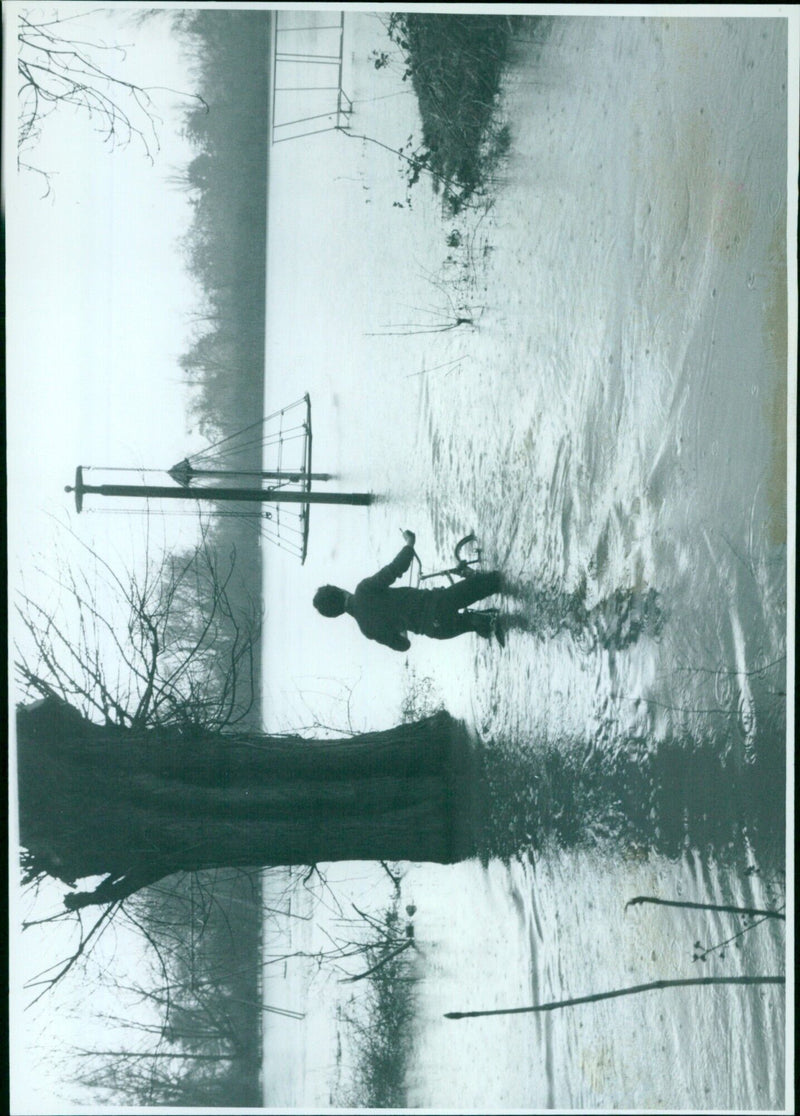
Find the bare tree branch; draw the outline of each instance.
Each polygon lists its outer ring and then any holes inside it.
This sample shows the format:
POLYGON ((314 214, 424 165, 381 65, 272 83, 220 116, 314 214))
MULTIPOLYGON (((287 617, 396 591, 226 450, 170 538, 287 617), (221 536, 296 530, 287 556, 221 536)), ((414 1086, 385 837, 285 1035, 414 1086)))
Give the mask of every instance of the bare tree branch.
POLYGON ((98 581, 93 585, 85 571, 77 576, 70 567, 50 578, 63 592, 76 616, 67 629, 51 606, 46 609, 22 592, 16 606, 30 647, 18 647, 16 670, 24 689, 38 697, 56 696, 77 706, 88 717, 103 723, 140 729, 156 725, 172 725, 187 729, 199 725, 218 732, 241 721, 252 708, 257 693, 254 646, 260 632, 260 619, 251 604, 245 611, 233 604, 231 593, 236 554, 223 566, 205 536, 193 552, 166 556, 158 566, 149 561, 143 573, 132 573, 127 581, 89 547, 98 581), (96 596, 109 593, 127 616, 124 629, 96 596), (105 659, 118 663, 116 676, 107 673, 105 659))
POLYGON ((160 148, 158 127, 163 121, 156 111, 154 95, 166 93, 195 100, 208 109, 203 97, 162 85, 143 86, 122 76, 113 70, 114 60, 125 63, 128 49, 120 44, 80 37, 65 25, 106 13, 105 9, 98 8, 71 16, 48 18, 35 9, 19 13, 17 18, 18 74, 18 169, 30 170, 44 178, 47 187, 44 197, 51 192, 50 173, 28 161, 24 155, 39 142, 44 124, 53 113, 67 111, 83 117, 109 148, 126 148, 134 141, 140 145, 146 158, 152 163, 160 148))
POLYGON ((85 934, 81 923, 81 937, 78 945, 74 952, 64 961, 55 976, 41 981, 35 978, 26 985, 26 987, 34 987, 40 984, 44 985, 41 992, 28 1004, 27 1008, 33 1007, 42 997, 56 986, 78 962, 80 958, 84 955, 89 944, 113 918, 118 908, 119 903, 113 903, 103 909, 89 931, 85 934))

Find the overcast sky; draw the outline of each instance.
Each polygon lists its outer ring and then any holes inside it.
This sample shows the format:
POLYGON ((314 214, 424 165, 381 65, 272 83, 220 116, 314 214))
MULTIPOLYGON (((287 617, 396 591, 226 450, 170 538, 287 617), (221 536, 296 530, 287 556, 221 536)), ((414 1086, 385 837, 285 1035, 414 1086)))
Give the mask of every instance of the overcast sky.
MULTIPOLYGON (((29 162, 50 173, 50 196, 43 197, 47 180, 33 172, 14 173, 12 143, 6 150, 8 313, 8 457, 11 578, 22 567, 29 573, 31 556, 49 549, 55 528, 51 515, 64 519, 74 506, 63 485, 72 482, 77 464, 169 467, 187 452, 186 397, 176 359, 184 347, 196 293, 182 265, 177 243, 191 217, 186 194, 165 183, 192 154, 175 127, 182 102, 171 92, 154 93, 161 147, 151 164, 135 137, 126 148, 107 146, 85 118, 59 111, 48 120, 29 162)), ((134 28, 130 22, 131 10, 120 6, 111 13, 97 12, 70 25, 83 38, 132 44, 125 58, 109 52, 109 64, 138 84, 192 88, 184 62, 161 16, 134 28)), ((102 530, 125 535, 131 528, 123 517, 105 518, 102 530)), ((6 140, 14 136, 15 94, 3 98, 11 126, 3 128, 6 140)), ((20 5, 7 4, 2 11, 8 32, 20 5)), ((86 535, 101 518, 83 516, 80 530, 86 535)), ((69 15, 91 8, 70 4, 69 15)), ((10 83, 12 66, 4 68, 10 83)))
MULTIPOLYGON (((58 524, 70 523, 89 544, 98 538, 103 556, 133 562, 143 554, 144 521, 139 517, 75 514, 73 498, 64 492, 78 465, 170 466, 196 446, 186 430, 186 394, 176 360, 185 346, 197 293, 183 267, 177 244, 191 217, 186 194, 168 184, 169 178, 192 154, 178 134, 178 113, 186 103, 170 92, 154 93, 161 147, 151 163, 135 138, 127 148, 110 149, 85 119, 60 112, 45 122, 40 144, 30 152, 29 161, 50 174, 50 194, 42 175, 16 171, 16 69, 13 56, 4 59, 4 197, 7 244, 7 446, 10 593, 23 586, 35 599, 52 601, 57 591, 35 568, 51 569, 55 552, 70 553, 70 537, 58 524)), ((124 60, 110 52, 108 61, 133 82, 191 89, 191 79, 163 17, 133 27, 130 9, 120 6, 71 23, 76 38, 132 44, 124 60)), ((26 1046, 39 1031, 45 1044, 58 1027, 75 1027, 59 1013, 57 995, 25 1018, 32 1030, 15 1029, 15 1066, 37 1064, 28 1077, 30 1111, 51 1111, 61 1090, 55 1082, 65 1069, 26 1046)), ((43 938, 27 933, 25 955, 13 967, 18 978, 29 977, 38 956, 42 967, 73 948, 67 938, 60 944, 49 925, 43 938)), ((14 19, 20 9, 68 12, 71 18, 93 5, 26 5, 3 4, 5 51, 14 45, 14 19)), ((136 955, 121 926, 106 944, 120 957, 136 955)), ((57 908, 63 888, 53 886, 52 905, 57 908)))

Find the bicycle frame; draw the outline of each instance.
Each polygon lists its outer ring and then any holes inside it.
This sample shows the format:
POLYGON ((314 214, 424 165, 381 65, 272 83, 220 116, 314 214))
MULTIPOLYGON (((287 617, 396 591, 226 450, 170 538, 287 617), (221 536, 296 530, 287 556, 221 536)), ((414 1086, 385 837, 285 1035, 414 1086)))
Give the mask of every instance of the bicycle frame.
MULTIPOLYGON (((476 542, 476 537, 473 531, 459 540, 454 549, 455 565, 447 568, 426 574, 422 574, 422 565, 416 551, 413 552, 420 569, 419 582, 427 581, 435 578, 446 577, 451 585, 456 584, 456 578, 468 578, 476 576, 478 572, 476 568, 482 561, 482 549, 476 545, 474 557, 469 559, 462 557, 462 550, 468 545, 476 542)), ((462 612, 496 618, 499 614, 499 609, 492 607, 483 609, 468 607, 461 610, 462 612)))
POLYGON ((482 550, 476 546, 476 557, 469 559, 463 558, 461 553, 464 547, 476 541, 474 531, 469 534, 461 538, 456 545, 454 550, 455 566, 426 574, 421 574, 422 567, 419 557, 415 554, 420 567, 419 581, 421 582, 440 577, 447 577, 450 584, 455 584, 455 577, 464 578, 472 576, 477 572, 475 568, 482 560, 482 550))

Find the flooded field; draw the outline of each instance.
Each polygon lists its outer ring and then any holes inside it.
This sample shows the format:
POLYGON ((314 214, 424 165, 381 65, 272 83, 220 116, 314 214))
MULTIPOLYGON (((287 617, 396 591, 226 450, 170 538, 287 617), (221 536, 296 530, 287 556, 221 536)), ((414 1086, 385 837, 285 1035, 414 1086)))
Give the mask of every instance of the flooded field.
MULTIPOLYGON (((786 27, 776 20, 560 19, 517 41, 501 104, 513 138, 491 205, 445 219, 434 196, 417 185, 409 206, 393 160, 374 146, 337 135, 327 147, 274 158, 271 215, 299 177, 321 166, 331 204, 304 179, 290 228, 270 230, 273 273, 285 284, 268 309, 268 392, 311 390, 330 467, 384 497, 367 515, 315 513, 308 566, 267 572, 269 608, 283 636, 315 584, 370 574, 400 547, 399 526, 416 530, 420 558, 433 569, 467 530, 479 534, 486 565, 502 569, 511 590, 502 600, 506 647, 468 637, 444 645, 416 639, 408 660, 449 712, 465 720, 484 748, 492 800, 483 859, 452 866, 404 865, 403 900, 415 905, 416 1009, 407 1089, 409 1106, 473 1108, 777 1108, 784 1100, 784 990, 773 986, 665 990, 549 1014, 452 1021, 443 1012, 523 1006, 663 979, 784 973, 784 924, 773 918, 745 930, 740 915, 624 904, 637 895, 778 910, 784 901, 787 556, 785 430, 786 27), (291 300, 328 274, 316 340, 293 332, 291 300)), ((402 658, 319 623, 309 648, 310 619, 266 650, 266 705, 297 721, 297 692, 323 688, 325 717, 342 699, 328 680, 342 677, 352 725, 395 723, 409 674, 402 658)), ((345 994, 332 978, 302 965, 265 981, 265 996, 308 1012, 304 1021, 265 1030, 265 1102, 314 1106, 341 1103, 350 1071, 336 1012, 345 994)), ((366 15, 348 25, 357 131, 402 143, 413 121, 413 100, 369 64, 381 27, 366 15)), ((389 886, 378 865, 331 868, 338 896, 381 894, 389 886)))

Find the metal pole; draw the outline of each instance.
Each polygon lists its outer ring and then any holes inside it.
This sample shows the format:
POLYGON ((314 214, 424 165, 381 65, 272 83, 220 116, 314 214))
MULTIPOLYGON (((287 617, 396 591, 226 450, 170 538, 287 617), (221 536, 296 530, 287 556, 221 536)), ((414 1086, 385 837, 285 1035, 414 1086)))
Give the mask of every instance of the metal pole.
POLYGON ((285 122, 275 125, 275 127, 288 127, 294 125, 319 119, 322 119, 333 116, 337 110, 331 110, 327 112, 320 113, 290 121, 285 122))
POLYGON ((329 481, 335 479, 332 474, 320 472, 308 472, 303 468, 295 470, 280 470, 268 471, 229 469, 212 469, 196 468, 185 461, 179 463, 167 472, 180 484, 184 486, 190 485, 193 477, 207 476, 214 477, 256 477, 264 479, 281 480, 285 482, 298 483, 305 481, 329 481))
MULTIPOLYGON (((316 135, 336 130, 340 130, 337 124, 332 123, 329 127, 301 133, 294 133, 288 136, 283 136, 273 140, 275 144, 289 141, 300 138, 307 138, 316 135)), ((276 127, 287 127, 293 122, 288 122, 277 125, 276 127)), ((332 116, 336 113, 334 109, 330 114, 324 114, 332 116)))
POLYGON ((318 64, 339 65, 340 61, 339 56, 311 55, 284 53, 277 54, 276 61, 295 64, 318 64))
POLYGON ((334 29, 339 30, 341 26, 341 22, 334 25, 309 25, 293 27, 279 27, 275 29, 279 33, 295 31, 316 31, 334 29))
POLYGON ((282 502, 308 504, 312 503, 327 504, 370 505, 374 496, 370 493, 321 493, 290 491, 282 489, 248 489, 228 487, 193 489, 189 487, 175 488, 166 486, 100 485, 87 485, 82 482, 80 466, 75 486, 65 486, 65 492, 75 492, 76 508, 81 512, 84 494, 94 494, 102 496, 214 501, 237 501, 261 503, 277 503, 282 502))
POLYGON ((307 473, 303 471, 269 471, 255 472, 239 470, 231 470, 193 469, 193 474, 199 476, 223 476, 227 475, 248 476, 255 476, 267 479, 281 479, 297 483, 306 480, 329 481, 334 479, 333 474, 321 473, 307 473))

